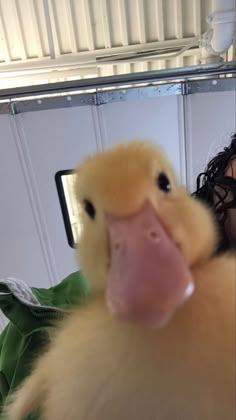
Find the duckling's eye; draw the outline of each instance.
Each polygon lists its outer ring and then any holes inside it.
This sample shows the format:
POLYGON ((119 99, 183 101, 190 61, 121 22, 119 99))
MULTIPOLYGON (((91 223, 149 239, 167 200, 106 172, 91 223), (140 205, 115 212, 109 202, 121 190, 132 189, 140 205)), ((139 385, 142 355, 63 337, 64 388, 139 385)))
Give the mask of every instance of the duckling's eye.
POLYGON ((96 215, 96 210, 94 206, 90 200, 86 199, 84 199, 83 204, 84 205, 84 209, 90 218, 94 220, 96 215))
POLYGON ((171 191, 171 184, 169 179, 165 173, 163 172, 161 172, 157 178, 156 182, 160 190, 161 190, 167 193, 171 191))

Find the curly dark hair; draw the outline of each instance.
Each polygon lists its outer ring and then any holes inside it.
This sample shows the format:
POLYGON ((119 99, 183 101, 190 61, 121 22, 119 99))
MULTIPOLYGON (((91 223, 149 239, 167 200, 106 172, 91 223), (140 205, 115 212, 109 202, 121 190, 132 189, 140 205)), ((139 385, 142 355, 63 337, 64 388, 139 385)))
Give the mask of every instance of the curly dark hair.
POLYGON ((216 155, 208 164, 204 172, 200 173, 197 178, 197 182, 196 190, 193 194, 193 196, 205 202, 213 211, 219 226, 220 240, 218 251, 223 251, 232 248, 233 246, 226 234, 224 226, 227 216, 227 210, 229 209, 236 208, 236 181, 233 177, 225 176, 225 173, 233 159, 236 158, 236 132, 231 137, 231 141, 229 146, 224 148, 225 149, 216 155), (231 200, 226 202, 225 199, 229 193, 233 196, 231 200))

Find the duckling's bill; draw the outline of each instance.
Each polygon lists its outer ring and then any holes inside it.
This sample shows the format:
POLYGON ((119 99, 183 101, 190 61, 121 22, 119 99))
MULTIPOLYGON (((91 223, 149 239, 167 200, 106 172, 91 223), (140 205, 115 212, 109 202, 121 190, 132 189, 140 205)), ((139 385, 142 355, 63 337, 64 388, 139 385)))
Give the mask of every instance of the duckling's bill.
POLYGON ((179 306, 185 302, 192 294, 194 290, 194 284, 192 275, 177 245, 168 234, 163 226, 159 221, 156 212, 148 201, 139 212, 126 218, 118 218, 107 215, 106 219, 109 237, 110 259, 110 264, 106 294, 107 303, 110 310, 114 315, 127 320, 140 322, 153 327, 161 327, 169 320, 179 306))

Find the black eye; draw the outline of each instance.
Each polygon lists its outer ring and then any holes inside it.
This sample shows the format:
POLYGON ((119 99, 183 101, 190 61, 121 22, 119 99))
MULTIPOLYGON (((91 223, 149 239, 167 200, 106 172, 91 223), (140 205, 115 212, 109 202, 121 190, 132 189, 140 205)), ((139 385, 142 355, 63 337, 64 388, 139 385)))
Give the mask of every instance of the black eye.
POLYGON ((159 188, 161 190, 167 193, 171 191, 171 186, 170 182, 168 178, 164 172, 161 172, 158 177, 156 181, 159 188))
POLYGON ((87 199, 86 198, 83 202, 84 206, 84 208, 86 212, 91 219, 95 219, 96 211, 94 205, 93 206, 92 202, 87 199))

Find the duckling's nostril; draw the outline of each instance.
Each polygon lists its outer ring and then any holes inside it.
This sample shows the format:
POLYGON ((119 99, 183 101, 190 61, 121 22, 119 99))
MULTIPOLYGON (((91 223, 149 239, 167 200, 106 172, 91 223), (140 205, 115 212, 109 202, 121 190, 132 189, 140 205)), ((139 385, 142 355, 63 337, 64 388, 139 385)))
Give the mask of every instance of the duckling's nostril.
POLYGON ((160 241, 160 237, 156 231, 155 230, 151 230, 149 233, 149 236, 152 241, 156 243, 159 243, 160 241))
POLYGON ((121 246, 120 242, 116 242, 114 245, 114 249, 117 251, 119 251, 121 247, 121 246))

